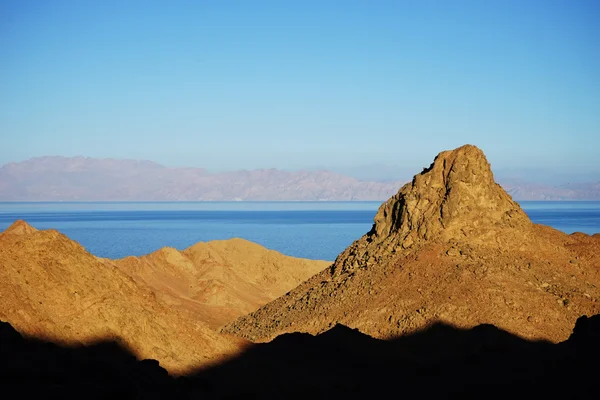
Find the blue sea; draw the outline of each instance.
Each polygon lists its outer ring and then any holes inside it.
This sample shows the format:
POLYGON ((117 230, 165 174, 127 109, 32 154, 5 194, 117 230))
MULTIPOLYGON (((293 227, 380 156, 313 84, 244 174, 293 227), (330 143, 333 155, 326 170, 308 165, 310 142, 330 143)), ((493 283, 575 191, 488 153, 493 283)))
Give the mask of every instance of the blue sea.
MULTIPOLYGON (((67 202, 9 202, 0 204, 0 230, 4 230, 17 219, 23 219, 38 229, 56 229, 77 241, 97 256, 113 258, 146 254, 165 246, 183 249, 197 242, 236 237, 244 238, 291 256, 316 259, 332 260, 351 243, 370 230, 374 216, 381 202, 141 202, 87 202, 83 203, 67 202)), ((600 202, 519 202, 534 222, 552 226, 567 233, 578 231, 590 234, 600 232, 600 202)))

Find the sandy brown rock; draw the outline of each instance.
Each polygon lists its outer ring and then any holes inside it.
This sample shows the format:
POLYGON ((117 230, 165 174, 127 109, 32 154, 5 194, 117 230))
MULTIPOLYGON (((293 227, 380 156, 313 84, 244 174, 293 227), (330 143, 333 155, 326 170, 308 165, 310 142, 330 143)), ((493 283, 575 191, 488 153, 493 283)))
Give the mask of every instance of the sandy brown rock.
POLYGON ((446 151, 439 154, 430 167, 414 177, 412 182, 402 187, 399 192, 381 206, 375 218, 372 239, 379 244, 387 239, 393 239, 405 248, 416 242, 441 236, 447 239, 471 236, 474 232, 501 227, 527 227, 531 222, 519 206, 494 180, 490 166, 482 152, 474 146, 467 145, 452 151, 446 151))
POLYGON ((395 336, 415 331, 438 321, 466 328, 487 322, 522 337, 565 341, 578 316, 600 313, 600 242, 597 237, 581 234, 567 235, 551 228, 531 223, 526 214, 494 180, 490 166, 480 149, 468 145, 438 155, 432 164, 380 207, 371 230, 340 254, 333 265, 290 292, 254 312, 227 325, 223 330, 256 341, 268 340, 281 333, 294 331, 321 333, 338 322, 379 338, 395 336))
POLYGON ((22 220, 17 220, 2 233, 5 235, 24 235, 35 232, 38 230, 22 220))
POLYGON ((141 358, 154 358, 172 373, 182 373, 201 365, 213 363, 245 346, 245 340, 218 333, 212 328, 219 322, 265 303, 313 271, 290 271, 295 268, 324 268, 325 262, 308 262, 291 258, 290 265, 284 265, 289 258, 245 241, 202 243, 183 252, 167 248, 148 256, 115 262, 93 256, 77 243, 54 230, 38 231, 21 220, 0 234, 0 320, 9 322, 21 333, 57 342, 85 344, 100 339, 120 338, 141 358), (236 271, 235 264, 246 252, 249 256, 236 271), (213 315, 227 309, 229 314, 213 315), (205 312, 196 312, 196 307, 205 312))
POLYGON ((166 248, 142 257, 129 257, 119 260, 110 261, 135 280, 152 289, 158 298, 173 307, 192 313, 194 317, 216 328, 254 310, 289 291, 300 283, 329 266, 332 262, 311 260, 290 257, 243 239, 236 238, 227 240, 198 243, 183 251, 179 251, 173 248, 166 248))

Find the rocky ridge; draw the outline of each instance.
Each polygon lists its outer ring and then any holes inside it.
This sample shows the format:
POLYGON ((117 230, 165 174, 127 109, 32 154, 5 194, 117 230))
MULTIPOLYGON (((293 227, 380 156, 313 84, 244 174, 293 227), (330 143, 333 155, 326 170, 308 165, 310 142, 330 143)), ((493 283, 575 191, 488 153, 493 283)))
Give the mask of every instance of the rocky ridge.
POLYGON ((140 284, 150 288, 160 300, 173 307, 192 314, 197 319, 207 323, 211 328, 216 328, 254 310, 291 290, 301 282, 329 266, 332 262, 303 259, 287 256, 244 239, 235 239, 200 242, 182 251, 167 247, 145 256, 105 261, 113 264, 140 284))
POLYGON ((223 330, 256 341, 268 340, 282 333, 294 331, 320 333, 338 322, 376 337, 390 337, 409 333, 439 321, 466 328, 487 322, 524 337, 558 341, 566 339, 575 320, 582 315, 594 315, 600 311, 600 237, 581 234, 568 235, 548 227, 533 224, 517 203, 495 182, 491 168, 483 152, 475 146, 468 145, 440 153, 432 163, 379 208, 372 229, 338 256, 334 264, 290 292, 254 312, 227 325, 223 330))
POLYGON ((248 343, 244 340, 217 333, 214 327, 261 305, 325 267, 328 263, 290 258, 245 241, 224 241, 217 243, 200 243, 183 252, 172 249, 164 249, 145 257, 113 261, 95 257, 78 244, 55 230, 38 231, 23 221, 17 221, 0 235, 0 320, 9 322, 21 333, 57 343, 86 344, 99 340, 118 340, 140 358, 157 359, 170 373, 179 374, 201 365, 209 364, 236 353, 248 343), (253 254, 236 268, 236 259, 242 259, 243 254, 253 254), (236 299, 233 303, 225 301, 231 298, 236 299))
POLYGON ((374 219, 374 224, 370 232, 357 241, 337 258, 335 268, 347 271, 359 265, 367 266, 400 252, 406 252, 407 248, 415 252, 423 243, 442 242, 472 238, 477 235, 493 236, 498 230, 509 228, 529 229, 531 224, 526 214, 494 180, 490 165, 482 152, 474 146, 467 145, 452 151, 446 151, 439 154, 429 168, 414 177, 412 182, 406 184, 393 196, 381 205, 374 219))

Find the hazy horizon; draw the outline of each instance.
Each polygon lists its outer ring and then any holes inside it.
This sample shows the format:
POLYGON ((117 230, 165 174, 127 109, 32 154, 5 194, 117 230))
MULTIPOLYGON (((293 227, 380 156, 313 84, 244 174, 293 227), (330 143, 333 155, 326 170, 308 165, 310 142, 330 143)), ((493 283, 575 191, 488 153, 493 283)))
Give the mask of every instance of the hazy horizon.
POLYGON ((332 170, 350 170, 380 164, 382 170, 405 170, 428 165, 438 152, 470 143, 483 149, 495 170, 537 171, 541 177, 562 174, 576 180, 583 171, 600 175, 597 153, 600 146, 600 3, 594 1, 389 1, 367 2, 355 1, 251 2, 73 1, 7 0, 0 3, 0 129, 3 145, 0 149, 0 164, 53 154, 152 160, 164 165, 198 167, 213 171, 270 168, 296 170, 320 166, 332 170))
MULTIPOLYGON (((200 167, 167 165, 158 163, 152 160, 121 159, 112 157, 100 158, 89 157, 80 155, 71 157, 59 156, 48 156, 35 157, 20 161, 12 161, 6 164, 0 165, 0 168, 11 163, 17 163, 43 157, 74 158, 149 162, 155 163, 167 168, 198 168, 214 174, 239 171, 267 170, 274 169, 279 171, 292 172, 309 171, 307 172, 326 171, 351 177, 361 181, 388 182, 407 182, 424 167, 429 165, 417 165, 407 166, 376 164, 336 165, 309 165, 299 168, 279 168, 275 167, 263 168, 219 169, 211 169, 200 167)), ((496 168, 492 164, 492 169, 496 178, 505 182, 537 184, 555 186, 572 183, 588 183, 600 181, 600 172, 592 168, 574 173, 570 173, 559 170, 551 171, 541 168, 520 169, 508 168, 496 168)))

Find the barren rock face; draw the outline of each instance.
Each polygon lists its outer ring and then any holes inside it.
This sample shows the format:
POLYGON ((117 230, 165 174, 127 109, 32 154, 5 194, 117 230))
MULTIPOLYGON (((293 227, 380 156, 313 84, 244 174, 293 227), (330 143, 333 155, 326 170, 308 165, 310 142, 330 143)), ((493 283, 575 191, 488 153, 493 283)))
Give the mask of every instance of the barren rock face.
POLYGON ((593 315, 600 312, 600 243, 596 237, 580 234, 568 235, 548 227, 533 224, 517 203, 496 183, 485 155, 476 146, 467 145, 440 153, 429 167, 417 175, 379 208, 372 229, 338 256, 333 265, 290 292, 254 312, 227 325, 223 330, 257 341, 268 340, 284 332, 320 333, 340 323, 376 337, 389 337, 409 333, 439 321, 466 328, 488 323, 527 338, 558 341, 566 339, 576 319, 582 315, 593 315))
POLYGON ((101 339, 121 338, 137 357, 157 359, 171 373, 183 373, 198 366, 216 362, 226 355, 234 354, 247 343, 239 339, 218 334, 214 328, 264 304, 326 267, 329 263, 288 257, 253 243, 239 239, 196 244, 184 252, 168 247, 146 256, 113 260, 96 258, 77 243, 55 230, 37 230, 23 221, 17 221, 0 235, 0 320, 9 322, 21 333, 59 342, 86 344, 101 339))
POLYGON ((499 230, 508 228, 527 229, 531 227, 531 223, 527 215, 495 181, 489 164, 483 152, 475 146, 466 145, 451 151, 444 151, 437 156, 431 166, 413 178, 412 182, 406 184, 392 197, 381 205, 375 217, 372 230, 355 243, 338 257, 334 269, 345 271, 359 267, 383 262, 391 256, 407 249, 415 250, 423 243, 473 240, 477 240, 476 236, 492 236, 499 230))
POLYGON ((8 235, 24 235, 35 232, 38 230, 25 222, 25 221, 21 220, 17 220, 8 228, 3 232, 3 234, 8 235))
POLYGON ((375 219, 371 239, 377 243, 392 237, 394 242, 406 248, 421 240, 430 240, 441 236, 445 238, 467 236, 474 231, 500 226, 522 227, 528 225, 530 221, 524 212, 494 180, 490 166, 483 152, 475 146, 466 145, 452 151, 446 151, 439 154, 429 168, 414 177, 412 181, 401 188, 399 192, 380 207, 375 219))
POLYGON ((206 323, 214 329, 240 316, 250 312, 292 289, 300 283, 329 266, 330 262, 289 257, 246 240, 235 238, 221 241, 200 242, 183 251, 172 248, 164 248, 145 256, 108 261, 107 264, 113 264, 139 284, 152 290, 158 298, 176 309, 190 313, 197 319, 206 323))

